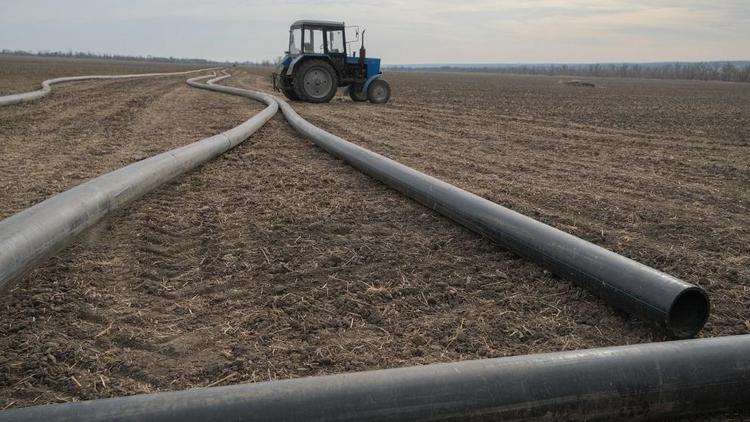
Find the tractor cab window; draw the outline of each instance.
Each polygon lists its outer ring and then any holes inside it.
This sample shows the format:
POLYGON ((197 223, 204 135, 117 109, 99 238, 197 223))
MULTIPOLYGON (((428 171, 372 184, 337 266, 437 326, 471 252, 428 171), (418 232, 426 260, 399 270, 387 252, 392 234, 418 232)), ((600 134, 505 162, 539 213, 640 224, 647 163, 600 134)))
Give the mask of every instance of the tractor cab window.
POLYGON ((297 54, 301 53, 302 36, 302 32, 301 28, 296 28, 291 30, 290 31, 289 50, 289 54, 297 54))
POLYGON ((344 46, 344 35, 343 30, 326 30, 327 38, 328 53, 337 53, 341 54, 345 53, 344 46))
POLYGON ((319 29, 304 29, 303 53, 320 54, 324 54, 324 44, 323 31, 319 29))

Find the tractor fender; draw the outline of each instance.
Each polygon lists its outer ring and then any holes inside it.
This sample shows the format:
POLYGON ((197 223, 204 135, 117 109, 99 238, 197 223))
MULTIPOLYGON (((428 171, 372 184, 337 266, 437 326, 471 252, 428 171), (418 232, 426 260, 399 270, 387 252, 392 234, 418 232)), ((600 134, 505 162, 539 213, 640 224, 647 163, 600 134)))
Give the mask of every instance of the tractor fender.
POLYGON ((297 62, 298 62, 305 56, 298 56, 293 58, 292 58, 288 65, 286 67, 286 72, 285 72, 287 76, 292 76, 293 74, 293 70, 297 62))
POLYGON ((363 85, 362 92, 363 95, 367 95, 368 89, 370 84, 376 79, 380 78, 382 76, 382 72, 377 74, 373 75, 368 78, 363 85))
POLYGON ((291 77, 293 74, 295 66, 302 63, 304 60, 315 58, 324 60, 333 66, 337 73, 338 73, 330 58, 324 54, 304 54, 299 56, 292 58, 291 62, 287 65, 286 75, 291 77))

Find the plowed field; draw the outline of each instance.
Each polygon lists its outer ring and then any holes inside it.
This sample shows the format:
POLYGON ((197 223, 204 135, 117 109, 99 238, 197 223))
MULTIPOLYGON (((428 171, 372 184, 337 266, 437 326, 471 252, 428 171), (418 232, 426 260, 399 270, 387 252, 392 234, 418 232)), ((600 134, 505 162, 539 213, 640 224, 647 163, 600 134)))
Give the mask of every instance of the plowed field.
MULTIPOLYGON (((666 340, 652 325, 614 310, 601 300, 404 197, 336 160, 295 133, 280 113, 241 146, 131 204, 27 276, 4 296, 0 317, 0 408, 389 367, 666 340)), ((591 79, 596 88, 560 83, 561 78, 505 75, 386 73, 394 94, 387 106, 355 103, 341 93, 328 105, 292 104, 303 117, 325 130, 532 217, 705 288, 712 299, 712 316, 700 336, 744 334, 750 331, 750 85, 717 82, 591 79)), ((265 106, 250 100, 187 87, 182 76, 126 80, 78 82, 55 86, 50 96, 34 102, 0 108, 0 219, 93 177, 154 154, 212 135, 239 124, 265 106)), ((66 75, 55 60, 21 64, 2 58, 0 93, 33 90, 43 78, 66 75)), ((269 70, 233 68, 226 85, 270 91, 269 70)), ((77 62, 74 74, 171 71, 183 68, 145 65, 103 69, 101 63, 77 62)))

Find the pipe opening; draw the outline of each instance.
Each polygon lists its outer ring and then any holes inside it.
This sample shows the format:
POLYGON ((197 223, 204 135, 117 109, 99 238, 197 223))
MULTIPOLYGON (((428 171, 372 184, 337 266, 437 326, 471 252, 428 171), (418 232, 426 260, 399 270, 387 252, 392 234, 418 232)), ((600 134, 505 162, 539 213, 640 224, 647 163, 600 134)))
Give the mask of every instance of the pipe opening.
POLYGON ((679 338, 690 338, 695 336, 707 321, 709 314, 710 306, 708 298, 704 291, 698 288, 690 288, 679 294, 670 307, 668 318, 668 328, 674 337, 679 338))

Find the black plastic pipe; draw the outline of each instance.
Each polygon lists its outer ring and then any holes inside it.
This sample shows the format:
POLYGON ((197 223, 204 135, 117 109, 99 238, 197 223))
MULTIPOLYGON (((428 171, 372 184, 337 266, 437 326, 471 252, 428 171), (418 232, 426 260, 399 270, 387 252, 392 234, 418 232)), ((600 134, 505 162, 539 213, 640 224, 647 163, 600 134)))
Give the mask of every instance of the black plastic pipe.
POLYGON ((380 421, 513 420, 525 419, 576 420, 650 419, 739 409, 750 405, 750 335, 688 340, 448 363, 422 366, 162 393, 25 408, 0 412, 0 421, 309 421, 380 421))
POLYGON ((285 101, 276 98, 285 117, 294 128, 321 148, 346 162, 358 170, 472 230, 543 266, 559 276, 566 277, 604 299, 617 308, 655 321, 666 329, 672 337, 687 338, 695 336, 707 321, 710 306, 708 298, 703 289, 516 212, 342 139, 311 124, 298 115, 285 101))

